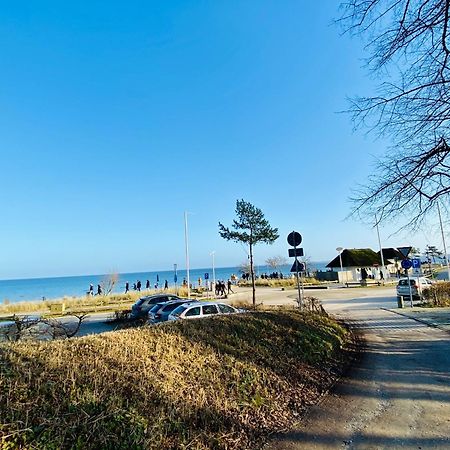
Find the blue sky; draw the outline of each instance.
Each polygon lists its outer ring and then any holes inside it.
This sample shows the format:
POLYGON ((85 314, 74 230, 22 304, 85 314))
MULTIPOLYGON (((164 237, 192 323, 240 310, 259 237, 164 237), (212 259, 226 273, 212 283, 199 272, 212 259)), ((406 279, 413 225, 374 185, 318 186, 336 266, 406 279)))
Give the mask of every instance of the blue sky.
MULTIPOLYGON (((336 247, 378 247, 375 230, 352 220, 344 220, 349 211, 349 192, 374 169, 371 156, 385 153, 388 144, 353 131, 349 116, 338 113, 348 107, 346 97, 373 92, 374 84, 363 67, 364 49, 359 41, 340 34, 340 29, 331 22, 338 16, 338 1, 312 2, 282 1, 116 1, 62 2, 44 0, 3 2, 0 23, 0 143, 2 166, 1 264, 0 278, 172 269, 173 262, 184 268, 184 211, 189 211, 191 267, 208 267, 214 249, 218 266, 236 265, 247 258, 242 246, 221 240, 216 223, 232 223, 236 199, 243 198, 261 208, 273 226, 279 227, 281 238, 273 245, 256 247, 256 261, 262 264, 267 257, 287 254, 286 234, 294 228, 303 234, 305 253, 315 261, 333 259, 336 247)), ((412 236, 403 234, 387 240, 394 228, 381 228, 384 245, 412 244, 423 247, 429 242, 439 246, 436 229, 412 236)))

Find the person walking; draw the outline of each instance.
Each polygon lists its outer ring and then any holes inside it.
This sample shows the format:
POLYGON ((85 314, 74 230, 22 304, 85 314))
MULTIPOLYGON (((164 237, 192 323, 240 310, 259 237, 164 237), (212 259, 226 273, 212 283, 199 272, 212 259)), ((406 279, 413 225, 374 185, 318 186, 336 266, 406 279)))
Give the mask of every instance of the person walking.
POLYGON ((164 290, 168 290, 168 280, 165 280, 164 289, 164 290))
POLYGON ((128 280, 125 284, 125 294, 129 292, 129 283, 128 280))
POLYGON ((230 279, 228 279, 227 284, 228 290, 228 294, 230 293, 234 293, 234 291, 232 289, 232 283, 230 279))
POLYGON ((139 279, 137 282, 137 291, 141 292, 139 291, 141 291, 141 285, 142 287, 141 282, 139 279))
POLYGON ((90 284, 89 287, 88 295, 93 296, 94 294, 94 288, 93 284, 90 284))
POLYGON ((98 284, 97 289, 97 295, 102 295, 102 288, 100 284, 98 284))
POLYGON ((146 283, 146 289, 149 290, 150 288, 150 282, 147 278, 146 283))

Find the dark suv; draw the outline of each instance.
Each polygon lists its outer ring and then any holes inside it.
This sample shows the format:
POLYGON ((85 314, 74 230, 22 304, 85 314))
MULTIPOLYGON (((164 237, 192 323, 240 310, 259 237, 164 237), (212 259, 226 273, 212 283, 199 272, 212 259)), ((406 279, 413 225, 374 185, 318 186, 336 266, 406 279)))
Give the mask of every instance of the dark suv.
POLYGON ((179 299, 181 298, 174 294, 157 294, 153 295, 147 296, 141 298, 135 302, 132 306, 131 316, 133 319, 140 318, 147 318, 148 312, 155 304, 179 299))

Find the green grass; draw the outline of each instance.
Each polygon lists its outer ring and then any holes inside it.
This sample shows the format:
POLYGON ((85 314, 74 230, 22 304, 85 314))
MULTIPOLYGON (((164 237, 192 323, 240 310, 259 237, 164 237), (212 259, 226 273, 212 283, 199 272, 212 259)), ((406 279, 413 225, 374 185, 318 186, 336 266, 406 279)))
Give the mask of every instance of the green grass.
POLYGON ((202 320, 186 321, 155 327, 146 327, 74 339, 44 343, 23 342, 0 345, 0 448, 63 449, 67 448, 136 449, 153 448, 157 449, 258 448, 269 433, 285 428, 327 389, 346 358, 345 347, 352 337, 348 331, 329 318, 289 310, 285 311, 268 311, 202 320))

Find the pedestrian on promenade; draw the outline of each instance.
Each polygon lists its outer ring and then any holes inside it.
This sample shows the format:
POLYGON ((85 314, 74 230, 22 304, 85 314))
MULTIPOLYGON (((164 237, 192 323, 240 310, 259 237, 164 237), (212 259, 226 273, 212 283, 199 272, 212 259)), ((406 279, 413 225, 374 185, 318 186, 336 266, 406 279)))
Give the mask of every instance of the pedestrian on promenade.
POLYGON ((94 288, 93 284, 90 284, 89 287, 88 295, 89 295, 93 296, 94 294, 94 288))
POLYGON ((232 283, 230 279, 229 278, 227 283, 228 289, 228 295, 230 292, 233 293, 235 292, 232 290, 232 283))
POLYGON ((137 289, 140 293, 141 289, 141 282, 139 279, 137 282, 137 289))
POLYGON ((146 283, 146 289, 149 290, 150 288, 150 282, 147 278, 146 283))
POLYGON ((125 294, 129 292, 129 283, 128 280, 125 284, 125 294))
POLYGON ((97 289, 97 295, 102 295, 102 288, 100 284, 98 284, 97 289))
POLYGON ((168 288, 168 280, 166 280, 165 279, 164 290, 167 290, 168 288))

